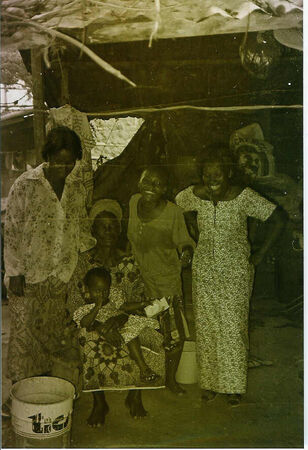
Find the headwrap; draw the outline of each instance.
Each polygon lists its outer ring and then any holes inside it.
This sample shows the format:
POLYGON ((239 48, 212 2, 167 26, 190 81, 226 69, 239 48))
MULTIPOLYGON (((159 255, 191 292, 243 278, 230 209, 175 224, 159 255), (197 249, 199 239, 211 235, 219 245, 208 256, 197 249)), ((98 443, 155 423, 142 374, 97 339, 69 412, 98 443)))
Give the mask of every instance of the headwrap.
POLYGON ((121 226, 122 214, 122 209, 120 205, 116 200, 108 199, 101 199, 96 202, 95 202, 90 211, 89 216, 89 217, 92 222, 93 223, 98 214, 99 214, 104 211, 114 214, 118 221, 121 226))

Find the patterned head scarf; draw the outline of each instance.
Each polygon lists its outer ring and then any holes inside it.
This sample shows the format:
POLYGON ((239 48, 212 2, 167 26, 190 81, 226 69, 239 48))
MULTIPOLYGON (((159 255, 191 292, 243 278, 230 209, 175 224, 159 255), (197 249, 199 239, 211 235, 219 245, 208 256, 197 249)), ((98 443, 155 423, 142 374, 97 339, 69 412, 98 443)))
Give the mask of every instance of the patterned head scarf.
POLYGON ((90 211, 89 216, 89 217, 92 222, 93 223, 98 214, 99 214, 104 211, 112 213, 117 219, 120 225, 121 225, 122 215, 122 209, 120 205, 116 200, 108 199, 102 199, 95 202, 90 211))

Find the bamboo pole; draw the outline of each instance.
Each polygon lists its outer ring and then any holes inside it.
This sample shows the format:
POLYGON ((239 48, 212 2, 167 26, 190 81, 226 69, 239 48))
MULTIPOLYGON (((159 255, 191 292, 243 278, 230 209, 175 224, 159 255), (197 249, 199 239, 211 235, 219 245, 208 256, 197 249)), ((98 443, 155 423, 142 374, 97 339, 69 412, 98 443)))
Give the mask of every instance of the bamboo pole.
POLYGON ((195 106, 187 104, 188 105, 183 105, 163 107, 157 107, 153 106, 138 108, 100 112, 84 112, 89 117, 106 117, 123 116, 133 114, 153 113, 157 113, 167 111, 189 110, 208 111, 219 111, 223 112, 240 111, 270 110, 285 109, 294 109, 303 110, 303 105, 298 104, 290 105, 254 105, 238 106, 216 107, 211 107, 195 106))
POLYGON ((44 102, 43 83, 43 66, 41 54, 40 50, 36 49, 31 49, 31 67, 33 87, 33 104, 34 114, 33 119, 34 137, 34 141, 36 156, 36 164, 38 164, 42 161, 41 154, 41 149, 45 142, 45 116, 44 112, 45 108, 44 102))

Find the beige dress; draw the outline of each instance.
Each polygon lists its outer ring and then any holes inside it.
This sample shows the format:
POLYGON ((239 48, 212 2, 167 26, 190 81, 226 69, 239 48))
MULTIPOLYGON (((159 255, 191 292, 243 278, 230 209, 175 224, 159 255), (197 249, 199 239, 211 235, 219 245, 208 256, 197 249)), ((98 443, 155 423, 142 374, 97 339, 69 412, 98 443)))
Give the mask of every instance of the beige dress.
POLYGON ((156 218, 148 222, 144 222, 139 218, 137 210, 138 204, 141 194, 136 194, 130 198, 130 209, 127 235, 132 247, 132 251, 139 266, 141 275, 145 286, 145 294, 148 298, 157 299, 165 297, 169 305, 169 309, 159 315, 160 329, 164 337, 165 350, 169 351, 178 345, 180 341, 188 337, 189 333, 183 310, 182 299, 181 263, 179 257, 179 252, 187 245, 194 247, 195 243, 188 234, 182 209, 168 201, 162 213, 156 218))
POLYGON ((188 211, 197 211, 197 218, 200 235, 197 247, 195 251, 192 268, 193 286, 193 300, 196 325, 196 338, 200 386, 204 389, 222 393, 245 393, 247 380, 248 332, 248 323, 249 301, 253 287, 254 267, 249 263, 250 249, 247 234, 247 217, 253 217, 263 221, 268 220, 276 206, 249 188, 244 189, 237 197, 229 201, 219 201, 216 206, 210 201, 204 200, 194 195, 192 186, 177 194, 176 203, 188 211))

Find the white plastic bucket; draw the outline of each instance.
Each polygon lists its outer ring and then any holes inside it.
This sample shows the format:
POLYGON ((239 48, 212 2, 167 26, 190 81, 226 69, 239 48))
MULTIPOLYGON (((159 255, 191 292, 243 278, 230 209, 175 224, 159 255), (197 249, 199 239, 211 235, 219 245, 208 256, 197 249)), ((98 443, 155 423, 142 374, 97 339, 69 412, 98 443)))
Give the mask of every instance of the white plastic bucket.
POLYGON ((32 439, 51 439, 65 434, 69 432, 71 428, 73 401, 75 393, 75 387, 69 382, 60 378, 52 377, 34 377, 19 381, 12 386, 11 391, 12 407, 11 411, 12 421, 12 426, 16 435, 32 439))
POLYGON ((176 375, 176 381, 182 384, 193 384, 197 383, 198 378, 198 374, 196 358, 196 350, 194 341, 185 341, 183 348, 183 351, 181 357, 176 375))

